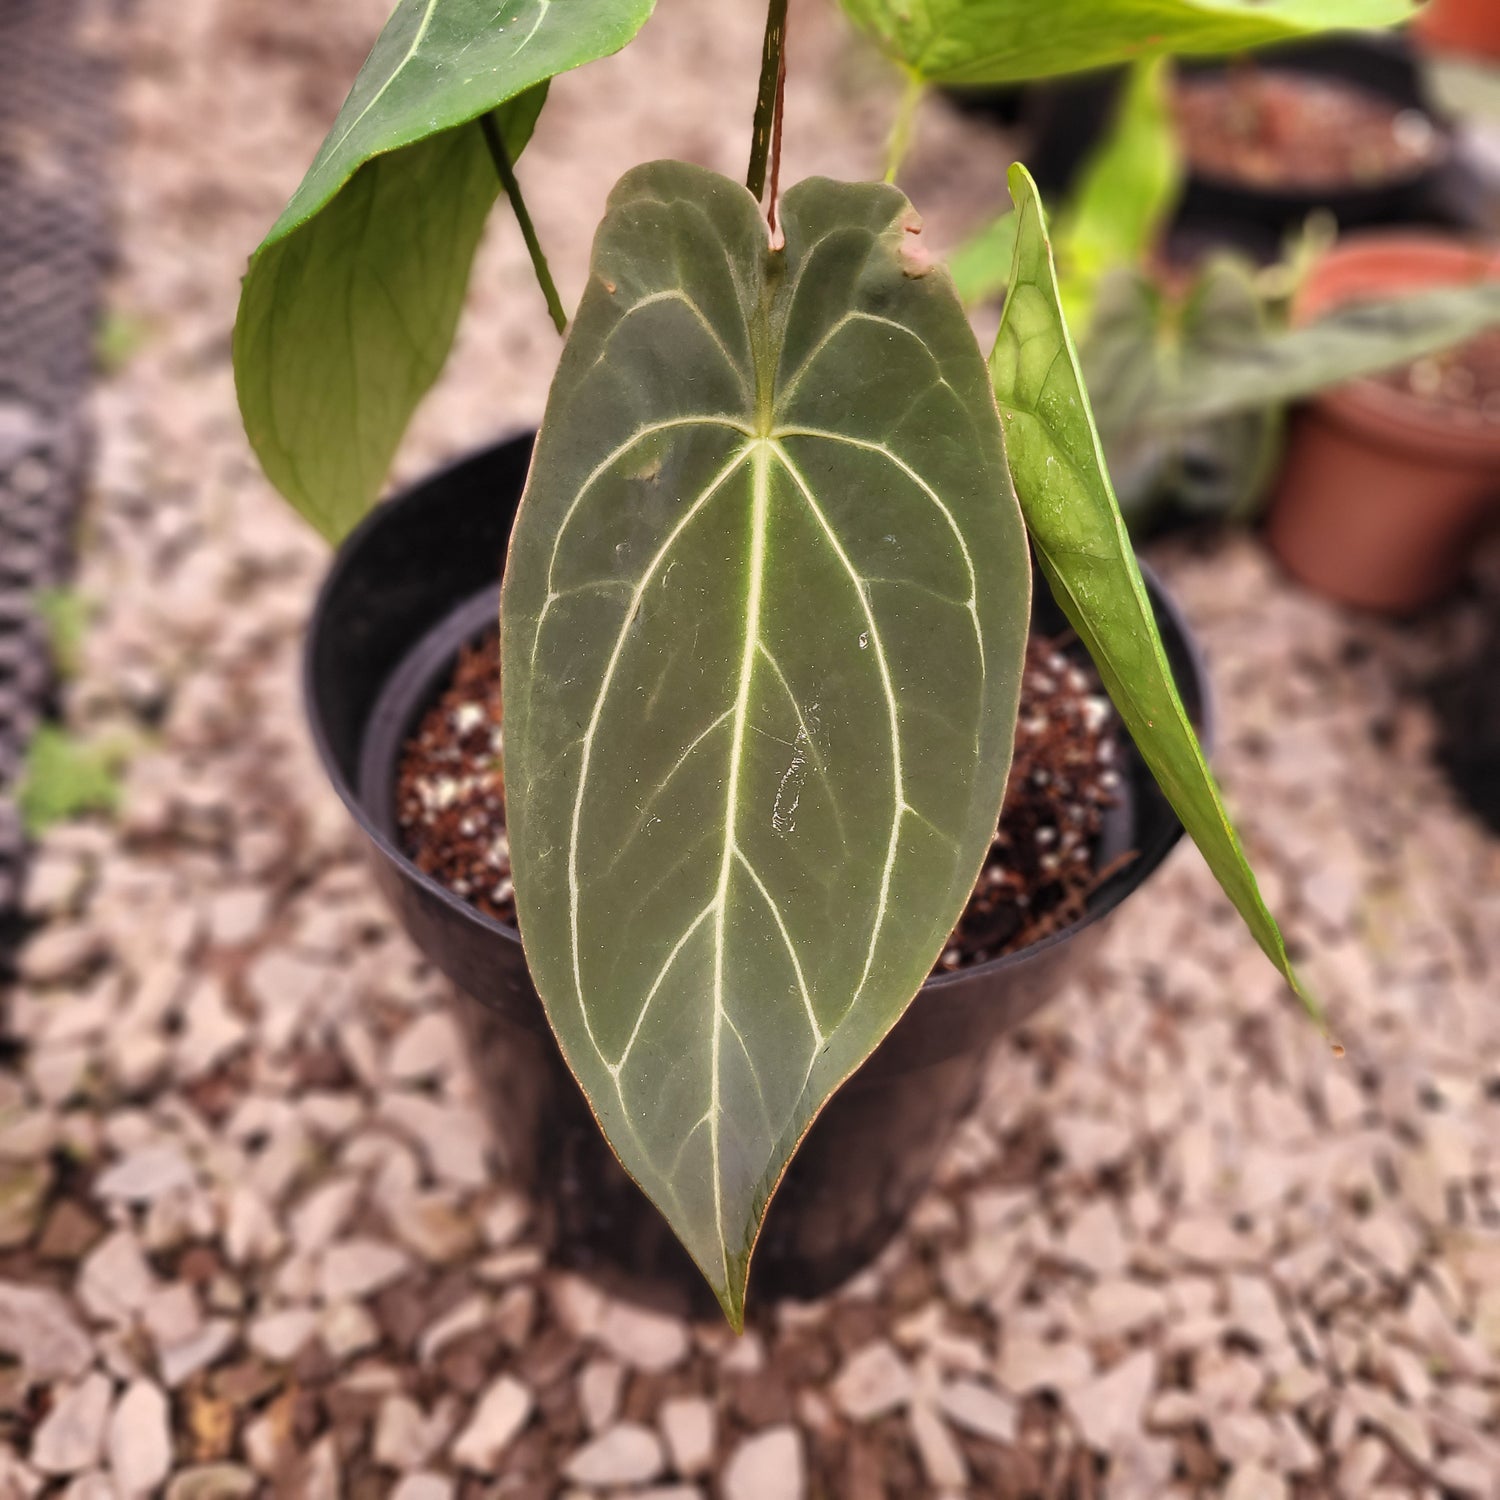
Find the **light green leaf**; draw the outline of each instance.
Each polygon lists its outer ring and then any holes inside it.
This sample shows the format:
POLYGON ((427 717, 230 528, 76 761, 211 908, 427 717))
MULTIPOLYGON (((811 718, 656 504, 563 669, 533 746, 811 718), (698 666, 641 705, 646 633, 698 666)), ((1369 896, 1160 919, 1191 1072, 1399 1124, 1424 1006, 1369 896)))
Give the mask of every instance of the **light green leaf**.
POLYGON ((1183 172, 1169 100, 1170 69, 1165 59, 1157 58, 1133 66, 1111 130, 1085 164, 1057 232, 1058 243, 1066 245, 1062 283, 1064 313, 1071 327, 1086 329, 1091 321, 1098 285, 1105 276, 1119 268, 1137 266, 1150 251, 1180 197, 1183 172))
MULTIPOLYGON (((479 128, 471 123, 367 163, 330 205, 296 230, 268 242, 256 253, 244 286, 233 343, 238 400, 247 434, 268 477, 301 514, 334 543, 358 523, 378 494, 410 415, 442 369, 463 304, 472 260, 500 185, 479 128)), ((506 110, 514 125, 521 106, 534 118, 544 90, 537 89, 506 110)))
POLYGON ((94 614, 94 607, 87 597, 72 587, 54 586, 40 589, 34 597, 33 604, 45 627, 55 669, 64 680, 75 678, 82 669, 85 639, 94 614))
POLYGON ((751 1251, 769 1197, 816 1112, 889 1030, 923 981, 969 896, 994 828, 1009 762, 1030 593, 1027 551, 984 367, 948 276, 913 252, 911 207, 893 187, 811 180, 789 190, 780 207, 786 248, 772 251, 754 201, 741 185, 679 162, 635 169, 615 188, 553 390, 512 540, 501 604, 508 825, 525 952, 563 1050, 613 1147, 690 1251, 738 1327, 751 1251))
POLYGON ((846 12, 894 59, 929 81, 957 84, 1001 83, 1079 71, 1161 54, 1208 55, 1236 52, 1329 30, 1388 26, 1409 19, 1417 10, 1414 0, 841 0, 846 12))
POLYGON ((419 0, 400 0, 361 70, 314 162, 267 238, 272 243, 324 208, 364 163, 471 121, 560 74, 618 50, 631 40, 650 15, 655 0, 419 0))
MULTIPOLYGON (((1117 270, 1138 265, 1151 248, 1176 205, 1182 182, 1181 163, 1168 101, 1168 64, 1157 58, 1134 66, 1110 130, 1083 166, 1076 189, 1053 234, 1066 315, 1073 327, 1088 328, 1101 282, 1117 270)), ((1012 209, 977 233, 954 252, 949 263, 962 299, 971 307, 1003 295, 1009 284, 1017 222, 1012 209)))
POLYGON ((1070 334, 1063 319, 1039 195, 1024 167, 1011 168, 1011 191, 1020 215, 1015 273, 990 365, 1005 432, 1008 457, 1032 541, 1055 596, 1089 651, 1107 690, 1153 774, 1262 949, 1321 1022, 1316 1006, 1300 987, 1275 921, 1266 907, 1179 697, 1130 542, 1112 491, 1070 334))
POLYGON ((652 0, 400 0, 307 175, 249 265, 235 331, 235 371, 242 415, 253 447, 272 481, 321 532, 337 541, 375 499, 403 429, 447 357, 482 227, 500 187, 477 120, 494 109, 512 160, 529 136, 552 76, 622 48, 651 14, 652 0))
POLYGON ((1175 375, 1158 390, 1145 417, 1155 425, 1181 424, 1283 404, 1353 378, 1375 374, 1460 343, 1500 323, 1500 281, 1485 281, 1342 305, 1303 327, 1255 332, 1240 323, 1206 318, 1198 335, 1185 345, 1175 375))
POLYGON ((1017 219, 1012 209, 1008 210, 975 233, 948 256, 948 266, 959 295, 965 305, 972 308, 1000 297, 1008 287, 1013 261, 1017 219))

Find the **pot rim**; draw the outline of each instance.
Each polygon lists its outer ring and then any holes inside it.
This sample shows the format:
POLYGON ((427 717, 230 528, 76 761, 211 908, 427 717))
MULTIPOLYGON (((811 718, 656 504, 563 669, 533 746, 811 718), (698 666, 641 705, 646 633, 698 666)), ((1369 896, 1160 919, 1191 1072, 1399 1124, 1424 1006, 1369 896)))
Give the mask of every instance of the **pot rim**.
MULTIPOLYGON (((415 884, 468 925, 525 949, 519 929, 486 915, 419 867, 370 815, 339 762, 318 709, 316 659, 329 604, 344 577, 358 566, 365 541, 381 527, 393 509, 419 502, 424 491, 493 449, 535 436, 535 429, 522 426, 504 430, 499 438, 472 446, 410 485, 376 504, 342 540, 316 594, 305 630, 300 667, 300 685, 305 718, 321 767, 362 833, 415 884)), ((978 977, 1001 974, 1067 942, 1111 913, 1161 865, 1186 833, 1179 818, 1156 857, 1140 856, 1095 888, 1102 898, 1087 908, 1083 916, 1034 943, 994 959, 926 977, 917 993, 946 990, 973 983, 978 977)), ((1203 653, 1179 606, 1144 560, 1137 560, 1153 602, 1178 635, 1198 689, 1199 707, 1195 729, 1206 753, 1211 750, 1217 721, 1203 653)))
MULTIPOLYGON (((1434 287, 1500 279, 1500 249, 1477 238, 1426 230, 1370 230, 1343 236, 1317 263, 1297 296, 1292 317, 1298 326, 1313 322, 1320 316, 1369 294, 1373 283, 1382 283, 1387 294, 1415 287, 1434 287), (1417 273, 1409 278, 1388 269, 1407 265, 1417 273), (1346 285, 1343 273, 1353 273, 1353 285, 1346 285)), ((1436 407, 1365 375, 1318 394, 1312 404, 1342 426, 1383 447, 1462 469, 1500 460, 1500 423, 1473 427, 1458 422, 1441 405, 1436 407)))

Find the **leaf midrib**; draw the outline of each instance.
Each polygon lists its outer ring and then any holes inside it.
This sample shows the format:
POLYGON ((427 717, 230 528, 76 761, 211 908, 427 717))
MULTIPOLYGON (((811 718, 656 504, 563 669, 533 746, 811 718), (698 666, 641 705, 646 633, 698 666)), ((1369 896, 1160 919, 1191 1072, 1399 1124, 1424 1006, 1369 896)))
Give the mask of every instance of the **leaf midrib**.
POLYGON ((720 1142, 720 1081, 723 1025, 725 1018, 724 995, 725 916, 729 883, 737 841, 739 778, 742 764, 749 700, 759 639, 769 494, 770 444, 764 438, 753 445, 750 563, 740 675, 735 702, 728 775, 726 779, 725 831, 715 903, 714 1017, 711 1044, 710 1137, 713 1162, 714 1199, 726 1284, 730 1282, 723 1208, 720 1142))

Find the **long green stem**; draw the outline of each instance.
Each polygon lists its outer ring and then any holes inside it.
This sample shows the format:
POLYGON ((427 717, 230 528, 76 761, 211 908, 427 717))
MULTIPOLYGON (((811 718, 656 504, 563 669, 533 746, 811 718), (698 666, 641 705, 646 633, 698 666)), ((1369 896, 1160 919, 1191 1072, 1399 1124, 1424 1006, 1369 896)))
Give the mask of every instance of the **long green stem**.
POLYGON ((492 111, 480 117, 480 124, 498 175, 515 214, 550 315, 559 334, 566 333, 567 318, 528 210, 523 199, 517 179, 497 121, 492 111))
POLYGON ((788 0, 769 0, 761 70, 752 131, 751 151, 746 180, 747 187, 757 200, 762 199, 766 187, 768 163, 772 155, 773 125, 778 113, 778 101, 784 76, 784 53, 788 0))
POLYGON ((909 72, 888 142, 885 182, 893 183, 910 147, 916 112, 925 91, 925 82, 916 72, 909 72))

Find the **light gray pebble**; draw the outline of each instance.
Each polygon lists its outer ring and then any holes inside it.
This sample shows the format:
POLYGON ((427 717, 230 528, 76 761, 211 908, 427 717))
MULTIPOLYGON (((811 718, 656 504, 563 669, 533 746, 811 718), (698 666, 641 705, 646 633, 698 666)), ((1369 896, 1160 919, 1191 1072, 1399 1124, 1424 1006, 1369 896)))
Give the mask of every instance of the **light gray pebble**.
POLYGON ((724 1500, 802 1500, 806 1493, 806 1476, 801 1437, 795 1428, 788 1425, 771 1428, 741 1441, 730 1456, 724 1470, 723 1483, 724 1500))
POLYGON ((120 1399, 111 1418, 108 1437, 109 1465, 123 1500, 132 1500, 155 1493, 170 1471, 173 1453, 170 1406, 160 1388, 148 1380, 137 1380, 129 1386, 120 1399))
POLYGON ((61 1295, 47 1288, 0 1281, 0 1351, 19 1361, 28 1378, 43 1382, 78 1379, 93 1361, 93 1344, 61 1295))
POLYGON ((564 1473, 574 1482, 592 1487, 640 1485, 656 1478, 663 1472, 664 1462, 661 1444, 655 1433, 640 1424, 623 1422, 608 1428, 570 1456, 564 1466, 564 1473))
POLYGON ((108 1376, 96 1371, 74 1387, 62 1392, 35 1432, 29 1458, 35 1468, 46 1474, 71 1475, 95 1466, 101 1457, 114 1388, 108 1376))
POLYGON ((504 1453, 529 1420, 533 1404, 529 1389, 513 1376, 503 1375, 484 1390, 466 1425, 454 1441, 451 1451, 452 1461, 460 1467, 483 1473, 498 1473, 504 1453))
POLYGON ((662 1403, 658 1417, 673 1468, 677 1473, 691 1478, 707 1472, 715 1453, 716 1416, 712 1403, 703 1396, 690 1395, 669 1398, 662 1403))

